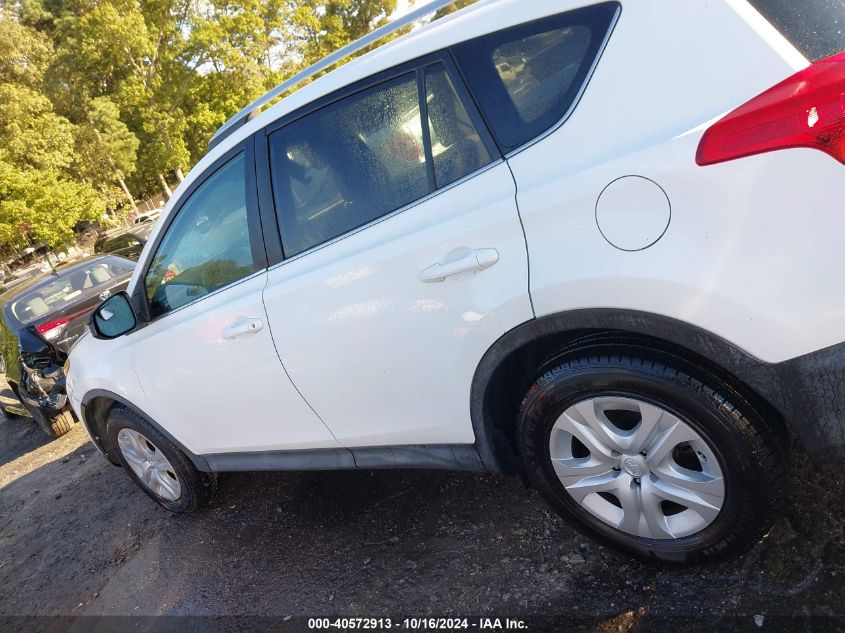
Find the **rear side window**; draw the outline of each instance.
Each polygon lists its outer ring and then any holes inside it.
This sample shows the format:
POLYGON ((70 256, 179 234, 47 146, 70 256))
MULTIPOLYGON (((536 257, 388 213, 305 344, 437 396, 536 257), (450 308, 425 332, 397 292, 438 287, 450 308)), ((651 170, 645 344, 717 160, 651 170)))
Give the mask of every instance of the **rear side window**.
POLYGON ((493 161, 495 146, 470 114, 442 62, 429 65, 418 73, 414 70, 347 96, 286 125, 268 136, 272 188, 279 220, 285 256, 291 257, 361 227, 473 173, 493 161), (422 116, 421 84, 425 86, 426 128, 422 116))
POLYGON ((812 61, 826 57, 845 49, 845 0, 749 0, 751 4, 803 54, 812 61))
POLYGON ((562 119, 578 97, 619 10, 618 2, 609 2, 565 13, 487 35, 458 45, 453 51, 464 76, 480 105, 503 151, 512 150, 547 131, 562 119))
POLYGON ((271 172, 285 255, 291 256, 368 223, 429 193, 430 189, 423 138, 416 73, 412 72, 341 100, 282 128, 269 136, 271 172))

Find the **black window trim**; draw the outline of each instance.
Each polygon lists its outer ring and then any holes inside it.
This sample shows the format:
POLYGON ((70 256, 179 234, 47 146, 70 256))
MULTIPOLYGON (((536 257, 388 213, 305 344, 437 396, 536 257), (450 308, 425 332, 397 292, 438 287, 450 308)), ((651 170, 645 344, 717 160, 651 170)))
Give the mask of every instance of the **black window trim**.
MULTIPOLYGON (((429 200, 502 163, 504 159, 491 133, 467 87, 447 48, 403 63, 357 81, 317 99, 273 121, 255 134, 255 147, 259 204, 263 226, 267 227, 264 233, 269 266, 270 270, 284 262, 294 260, 335 243, 429 200), (433 186, 428 194, 369 222, 311 247, 292 256, 286 256, 282 245, 280 228, 270 174, 269 136, 288 125, 356 94, 390 81, 400 76, 415 73, 421 112, 428 107, 425 102, 425 70, 439 64, 443 65, 458 95, 490 154, 491 162, 450 184, 440 188, 433 186)), ((430 133, 421 114, 424 142, 430 182, 434 175, 434 164, 431 158, 430 133)))
MULTIPOLYGON (((575 111, 587 89, 600 62, 621 17, 622 11, 622 4, 617 0, 612 0, 617 6, 606 32, 605 36, 600 44, 576 94, 571 104, 562 117, 551 126, 522 144, 510 150, 503 148, 494 134, 493 134, 499 153, 508 160, 543 140, 557 131, 565 124, 575 111)), ((468 87, 463 70, 458 63, 453 51, 454 47, 467 42, 471 42, 474 38, 449 46, 449 52, 457 71, 460 75, 462 84, 466 85, 473 100, 473 104, 476 110, 481 113, 486 127, 492 133, 493 128, 489 122, 475 95, 468 87)), ((538 21, 556 17, 571 12, 565 11, 547 16, 533 21, 538 21)), ((531 21, 513 25, 501 30, 529 25, 531 21)), ((603 4, 601 1, 593 4, 603 4)))
POLYGON ((433 150, 431 140, 431 133, 428 121, 427 91, 425 81, 425 76, 428 66, 418 66, 416 70, 416 77, 421 126, 421 130, 423 141, 423 146, 426 163, 426 168, 430 193, 437 190, 435 170, 433 159, 433 150))
MULTIPOLYGON (((425 82, 426 73, 431 69, 439 65, 443 66, 460 102, 464 107, 473 125, 478 131, 482 141, 491 158, 491 163, 495 163, 500 159, 504 158, 486 121, 483 117, 451 54, 447 49, 442 60, 430 62, 420 66, 419 72, 422 78, 422 87, 421 100, 426 101, 427 89, 425 82)), ((434 186, 434 193, 450 188, 451 184, 440 187, 434 186)), ((430 134, 429 126, 424 123, 428 120, 423 118, 425 134, 430 134)), ((488 166, 485 166, 467 175, 480 173, 488 166)), ((432 175, 436 171, 432 156, 431 161, 432 175)), ((432 150, 429 137, 428 144, 428 151, 432 150)), ((466 176, 461 178, 458 182, 465 181, 466 176)))
POLYGON ((175 209, 169 213, 164 225, 160 229, 150 250, 150 255, 145 262, 131 297, 131 301, 138 317, 138 324, 136 330, 158 321, 250 279, 267 269, 268 261, 262 234, 262 223, 259 214, 258 191, 257 187, 254 142, 252 136, 229 149, 192 182, 190 186, 182 193, 175 209), (176 218, 196 191, 212 177, 240 154, 244 155, 245 195, 249 238, 254 264, 254 268, 252 273, 170 311, 152 318, 146 291, 146 278, 163 239, 167 234, 176 218))

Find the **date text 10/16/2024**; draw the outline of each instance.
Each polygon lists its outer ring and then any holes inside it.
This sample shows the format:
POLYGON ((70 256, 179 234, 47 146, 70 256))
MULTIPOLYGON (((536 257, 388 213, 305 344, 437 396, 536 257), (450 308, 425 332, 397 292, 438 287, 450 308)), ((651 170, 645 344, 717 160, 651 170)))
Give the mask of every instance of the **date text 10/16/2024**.
POLYGON ((370 618, 356 617, 352 618, 308 618, 308 630, 387 630, 391 629, 408 630, 443 630, 447 631, 470 630, 524 630, 529 628, 524 620, 517 618, 501 618, 491 617, 469 618, 439 618, 431 617, 409 618, 370 618))

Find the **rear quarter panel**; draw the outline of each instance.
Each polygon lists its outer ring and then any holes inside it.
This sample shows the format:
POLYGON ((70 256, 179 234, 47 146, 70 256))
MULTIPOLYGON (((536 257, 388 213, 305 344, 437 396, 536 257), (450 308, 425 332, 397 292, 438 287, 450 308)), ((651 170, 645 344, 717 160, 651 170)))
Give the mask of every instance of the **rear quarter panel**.
MULTIPOLYGON (((807 61, 743 0, 692 1, 644 0, 624 2, 619 23, 577 109, 560 129, 509 159, 519 187, 518 197, 530 253, 532 298, 538 316, 584 308, 623 308, 674 317, 714 333, 760 359, 774 364, 845 340, 845 282, 839 272, 845 225, 841 208, 845 187, 845 167, 823 153, 801 149, 772 153, 705 168, 696 166, 695 153, 704 129, 723 114, 807 65, 807 61), (660 184, 671 202, 671 222, 659 242, 639 252, 623 252, 606 241, 597 227, 596 206, 601 191, 617 178, 640 175, 660 184)), ((636 224, 635 208, 629 221, 636 224)))

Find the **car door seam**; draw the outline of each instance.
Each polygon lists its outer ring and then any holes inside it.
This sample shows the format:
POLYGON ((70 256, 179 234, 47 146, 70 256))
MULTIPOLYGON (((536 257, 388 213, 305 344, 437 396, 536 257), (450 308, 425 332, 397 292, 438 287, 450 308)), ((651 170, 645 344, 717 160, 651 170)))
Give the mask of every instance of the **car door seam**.
POLYGON ((533 318, 537 317, 532 294, 531 279, 531 267, 530 254, 526 232, 523 220, 519 206, 519 201, 518 194, 519 192, 517 180, 508 160, 504 160, 506 164, 514 182, 514 199, 517 215, 521 229, 525 246, 527 281, 527 288, 529 301, 533 318))
POLYGON ((154 407, 153 403, 146 392, 144 385, 140 378, 131 350, 127 350, 127 355, 129 362, 131 368, 142 395, 148 405, 154 407))
POLYGON ((283 370, 294 389, 302 399, 324 426, 331 436, 341 447, 348 448, 343 445, 330 428, 304 395, 290 375, 281 356, 278 346, 275 342, 273 327, 264 298, 264 294, 269 283, 269 274, 265 278, 265 284, 261 294, 261 302, 264 309, 268 327, 267 328, 277 357, 283 370))

